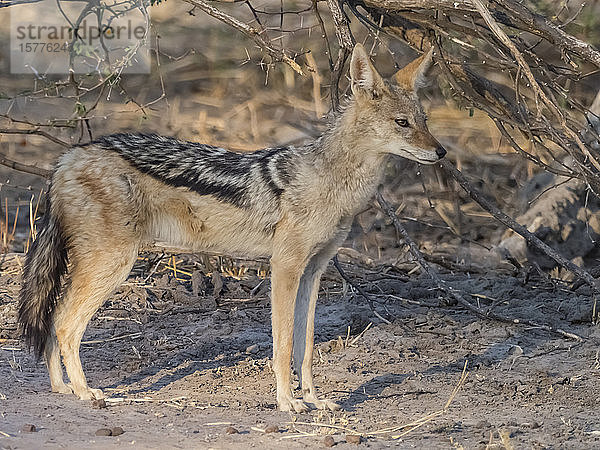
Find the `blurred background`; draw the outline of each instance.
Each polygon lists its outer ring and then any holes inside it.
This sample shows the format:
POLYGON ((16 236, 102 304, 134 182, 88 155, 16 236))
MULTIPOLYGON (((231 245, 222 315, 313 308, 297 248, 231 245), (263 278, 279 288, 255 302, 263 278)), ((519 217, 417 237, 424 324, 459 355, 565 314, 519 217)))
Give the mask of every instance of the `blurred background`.
MULTIPOLYGON (((331 116, 331 69, 337 55, 337 43, 327 3, 302 1, 216 2, 220 10, 262 31, 262 36, 278 48, 291 49, 290 56, 301 63, 303 75, 286 63, 274 62, 252 39, 184 1, 168 0, 150 6, 149 37, 151 71, 147 74, 43 75, 11 75, 9 54, 10 14, 25 14, 30 5, 17 5, 0 9, 0 153, 8 159, 49 171, 67 145, 82 144, 100 135, 124 131, 153 132, 241 151, 284 145, 299 145, 321 134, 331 116)), ((391 158, 387 167, 386 194, 396 207, 396 212, 430 260, 442 265, 478 270, 505 265, 505 257, 491 250, 511 237, 491 216, 463 194, 458 186, 436 167, 422 167, 399 158, 391 158)), ((436 67, 422 96, 432 133, 447 147, 450 159, 489 197, 511 216, 521 217, 556 187, 569 181, 546 172, 514 149, 487 114, 470 105, 454 92, 436 67)), ((33 218, 43 213, 43 196, 48 183, 44 177, 0 166, 1 244, 4 252, 23 252, 37 231, 33 218)), ((375 205, 357 217, 347 245, 349 257, 384 260, 400 266, 407 257, 399 247, 393 229, 375 205)), ((529 8, 564 24, 564 30, 596 46, 600 41, 600 6, 598 1, 580 2, 529 1, 529 8)), ((360 22, 352 13, 350 27, 356 40, 364 43, 381 75, 388 76, 420 54, 395 37, 360 22)), ((579 205, 569 217, 586 216, 579 230, 590 240, 584 249, 565 250, 571 259, 581 257, 580 264, 596 262, 595 224, 588 219, 595 215, 595 196, 586 196, 583 213, 579 205)), ((576 83, 567 80, 568 95, 589 109, 600 88, 600 75, 592 66, 581 65, 584 76, 576 83)), ((510 95, 511 73, 487 67, 485 61, 474 61, 471 66, 510 95)), ((536 56, 556 58, 556 49, 544 42, 535 48, 536 56)), ((341 97, 348 94, 347 70, 345 66, 338 86, 341 97)), ((511 250, 517 259, 532 258, 520 242, 511 250)), ((555 270, 554 277, 565 276, 550 262, 538 261, 542 269, 555 270)), ((544 236, 562 246, 561 237, 553 238, 547 229, 544 236)), ((563 222, 553 231, 565 235, 563 222)), ((527 148, 527 138, 515 136, 527 148)), ((541 225, 531 231, 544 233, 541 225)))

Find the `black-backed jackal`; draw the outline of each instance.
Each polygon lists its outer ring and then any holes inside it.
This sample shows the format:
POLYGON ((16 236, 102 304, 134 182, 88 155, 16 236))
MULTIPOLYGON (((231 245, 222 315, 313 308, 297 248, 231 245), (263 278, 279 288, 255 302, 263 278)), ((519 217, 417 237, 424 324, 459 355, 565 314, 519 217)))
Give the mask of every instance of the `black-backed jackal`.
POLYGON ((154 135, 120 134, 103 137, 88 145, 73 148, 60 158, 52 179, 47 208, 40 233, 26 256, 18 316, 26 338, 40 356, 45 356, 53 392, 74 393, 82 399, 102 398, 102 391, 88 387, 79 356, 80 341, 90 319, 115 288, 127 278, 142 244, 159 243, 195 251, 230 252, 271 258, 273 363, 277 386, 277 401, 281 410, 307 411, 307 403, 322 409, 338 409, 337 403, 317 397, 312 375, 314 315, 321 274, 346 237, 354 215, 371 198, 381 178, 387 154, 395 154, 429 165, 444 157, 445 151, 430 133, 415 91, 431 62, 431 53, 424 55, 397 72, 392 83, 386 83, 372 65, 363 47, 357 44, 352 55, 350 69, 353 97, 328 131, 317 140, 301 147, 273 148, 242 154, 206 145, 154 135), (294 399, 290 384, 290 363, 293 354, 293 365, 300 378, 303 399, 294 399), (70 383, 63 381, 61 355, 70 383))

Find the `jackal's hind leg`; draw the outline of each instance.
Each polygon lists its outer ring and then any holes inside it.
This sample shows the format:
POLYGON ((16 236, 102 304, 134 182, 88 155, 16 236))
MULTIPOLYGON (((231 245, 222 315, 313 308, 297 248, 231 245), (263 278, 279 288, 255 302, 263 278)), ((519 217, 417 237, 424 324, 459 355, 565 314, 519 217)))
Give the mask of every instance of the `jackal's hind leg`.
POLYGON ((45 359, 49 374, 51 385, 51 391, 56 393, 69 394, 73 393, 71 387, 64 382, 62 366, 60 356, 60 351, 55 331, 53 328, 51 334, 48 338, 44 352, 45 359))
POLYGON ((131 269, 137 255, 137 248, 118 248, 119 254, 110 253, 104 249, 88 253, 89 257, 84 260, 76 260, 73 265, 64 300, 58 305, 55 315, 54 325, 63 360, 70 382, 69 386, 80 399, 99 399, 104 398, 102 390, 89 388, 83 371, 79 354, 79 350, 82 337, 89 321, 113 290, 125 280, 131 269))

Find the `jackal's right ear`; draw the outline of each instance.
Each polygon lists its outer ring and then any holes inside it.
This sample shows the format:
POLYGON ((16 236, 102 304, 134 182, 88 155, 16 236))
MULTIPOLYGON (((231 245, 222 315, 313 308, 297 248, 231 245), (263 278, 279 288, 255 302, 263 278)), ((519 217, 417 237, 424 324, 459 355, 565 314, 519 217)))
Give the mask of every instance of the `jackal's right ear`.
POLYGON ((393 77, 398 85, 405 89, 416 91, 426 84, 426 75, 433 63, 433 47, 431 47, 427 53, 425 53, 416 59, 409 63, 403 68, 398 71, 393 77))
POLYGON ((351 59, 350 65, 351 89, 355 96, 361 93, 369 95, 371 97, 377 97, 384 85, 383 80, 371 63, 368 55, 362 44, 357 43, 354 48, 351 59))

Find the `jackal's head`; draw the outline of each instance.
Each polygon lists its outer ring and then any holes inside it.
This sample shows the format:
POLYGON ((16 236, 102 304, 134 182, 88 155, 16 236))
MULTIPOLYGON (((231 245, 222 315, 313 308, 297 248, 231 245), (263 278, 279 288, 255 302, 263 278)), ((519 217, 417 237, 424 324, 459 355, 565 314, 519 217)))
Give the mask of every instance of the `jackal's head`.
POLYGON ((372 141, 374 150, 394 154, 425 164, 432 164, 444 157, 446 151, 430 133, 427 126, 426 118, 417 95, 418 88, 423 84, 426 73, 432 62, 431 52, 420 57, 410 63, 395 74, 391 83, 386 83, 372 65, 362 44, 356 44, 352 55, 350 67, 351 85, 355 100, 355 113, 356 125, 364 137, 372 141))

